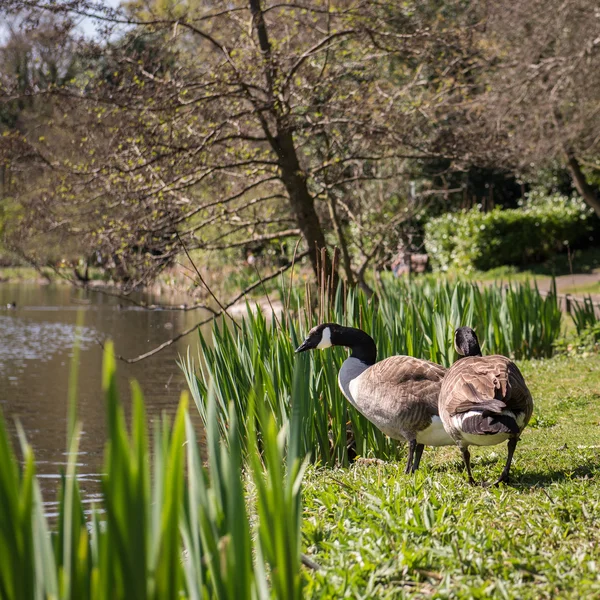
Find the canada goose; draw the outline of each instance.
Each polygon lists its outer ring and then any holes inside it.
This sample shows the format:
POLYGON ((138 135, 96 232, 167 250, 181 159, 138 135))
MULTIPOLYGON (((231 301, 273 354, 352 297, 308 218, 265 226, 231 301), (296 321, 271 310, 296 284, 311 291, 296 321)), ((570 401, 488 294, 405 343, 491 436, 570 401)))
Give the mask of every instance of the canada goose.
POLYGON ((445 431, 438 412, 438 395, 446 369, 438 364, 408 356, 393 356, 376 363, 376 345, 373 339, 362 330, 333 323, 325 323, 312 328, 303 343, 296 349, 296 353, 314 349, 323 349, 333 346, 343 346, 351 349, 351 354, 344 362, 339 372, 338 381, 342 393, 353 406, 385 434, 396 440, 405 439, 410 445, 406 473, 411 473, 418 469, 424 445, 438 446, 454 444, 453 440, 445 431))
POLYGON ((447 372, 442 384, 439 399, 439 410, 444 426, 461 450, 470 483, 474 483, 471 471, 469 445, 490 446, 508 440, 508 457, 503 472, 495 484, 508 483, 511 463, 520 434, 529 421, 533 411, 533 399, 517 366, 505 356, 497 355, 483 357, 476 334, 471 328, 461 327, 455 331, 455 348, 461 356, 447 372))

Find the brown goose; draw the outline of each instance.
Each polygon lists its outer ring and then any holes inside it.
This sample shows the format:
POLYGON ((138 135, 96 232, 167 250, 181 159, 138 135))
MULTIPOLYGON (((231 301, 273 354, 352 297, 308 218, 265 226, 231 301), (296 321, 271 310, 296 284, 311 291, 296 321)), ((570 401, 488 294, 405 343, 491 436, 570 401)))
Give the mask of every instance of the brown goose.
POLYGON ((424 445, 439 446, 453 444, 453 440, 444 430, 438 411, 438 395, 446 369, 438 364, 408 356, 393 356, 376 363, 376 346, 374 340, 362 330, 331 323, 324 323, 312 329, 305 340, 295 351, 301 352, 313 349, 323 349, 337 345, 351 349, 351 355, 344 361, 338 376, 339 387, 344 395, 353 406, 385 434, 394 439, 409 441, 409 452, 406 474, 418 469, 424 445))
POLYGON ((533 399, 517 366, 507 358, 501 355, 483 356, 475 333, 471 328, 461 327, 455 331, 455 348, 462 357, 448 371, 443 381, 439 398, 439 410, 445 429, 461 449, 470 484, 474 483, 471 471, 469 445, 487 446, 501 443, 508 440, 508 458, 501 476, 494 484, 508 483, 511 463, 520 434, 529 421, 533 411, 533 399))

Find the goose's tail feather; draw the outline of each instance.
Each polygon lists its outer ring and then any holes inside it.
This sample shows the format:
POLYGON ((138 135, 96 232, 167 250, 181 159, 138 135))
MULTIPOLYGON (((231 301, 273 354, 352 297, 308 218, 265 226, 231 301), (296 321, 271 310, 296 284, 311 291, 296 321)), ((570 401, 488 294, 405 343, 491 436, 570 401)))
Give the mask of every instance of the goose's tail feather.
POLYGON ((514 416, 507 414, 501 414, 483 410, 485 411, 477 413, 471 412, 462 419, 461 428, 464 433, 479 435, 492 435, 501 433, 512 434, 519 434, 519 428, 514 416))

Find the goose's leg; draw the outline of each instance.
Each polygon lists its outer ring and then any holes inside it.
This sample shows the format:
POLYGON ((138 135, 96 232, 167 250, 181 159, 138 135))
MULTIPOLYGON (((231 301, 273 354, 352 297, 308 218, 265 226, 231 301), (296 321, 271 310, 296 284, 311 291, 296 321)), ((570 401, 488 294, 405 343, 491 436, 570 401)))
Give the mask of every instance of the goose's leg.
POLYGON ((494 485, 498 485, 501 483, 509 483, 509 473, 513 457, 516 447, 519 438, 513 438, 509 439, 508 444, 508 452, 507 461, 501 475, 494 485))
POLYGON ((468 446, 464 446, 466 447, 461 447, 462 454, 464 463, 467 471, 468 476, 468 480, 471 485, 475 485, 475 481, 472 475, 470 463, 470 454, 468 450, 468 446))
POLYGON ((421 458, 424 448, 424 444, 417 444, 416 446, 413 466, 412 467, 412 472, 414 473, 419 467, 421 458))
POLYGON ((412 472, 414 453, 415 455, 415 450, 417 446, 417 442, 416 439, 414 439, 409 441, 409 449, 408 460, 407 465, 405 470, 405 474, 409 474, 412 472))

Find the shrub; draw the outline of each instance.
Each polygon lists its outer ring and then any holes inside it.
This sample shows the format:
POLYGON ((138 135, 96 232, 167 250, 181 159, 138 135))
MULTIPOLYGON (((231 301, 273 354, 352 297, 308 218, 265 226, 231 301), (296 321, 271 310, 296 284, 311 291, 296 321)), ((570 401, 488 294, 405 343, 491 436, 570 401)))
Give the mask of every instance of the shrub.
POLYGON ((523 265, 539 262, 564 249, 567 244, 574 246, 582 241, 588 242, 593 235, 596 223, 593 212, 582 200, 557 194, 547 195, 534 191, 529 194, 526 202, 520 208, 503 210, 498 208, 483 214, 478 207, 459 213, 448 213, 429 221, 425 226, 425 244, 434 269, 444 271, 452 267, 467 272, 474 270, 487 270, 504 265, 523 265))

